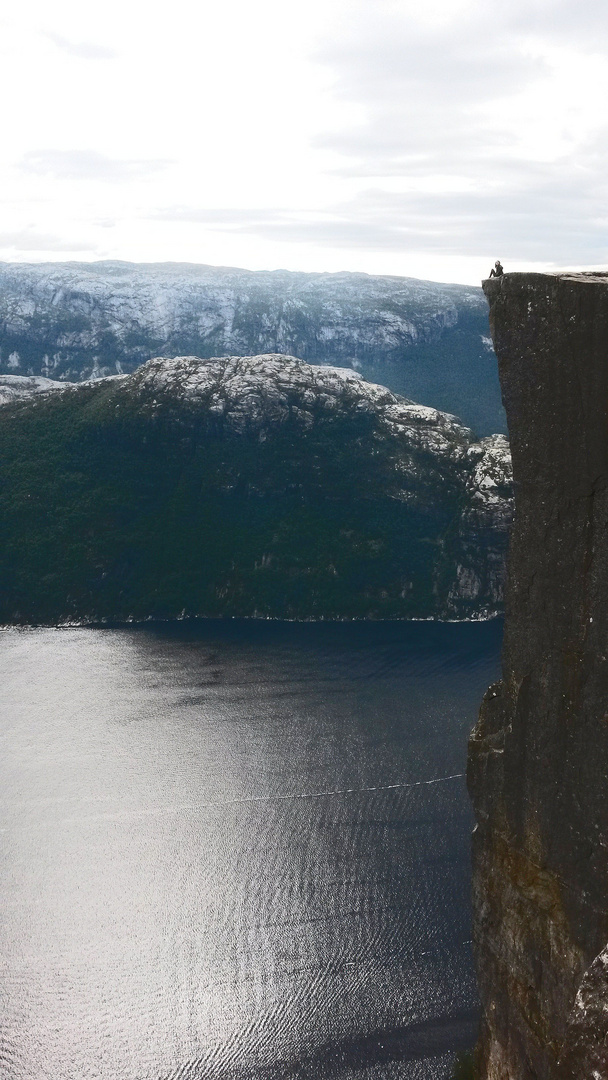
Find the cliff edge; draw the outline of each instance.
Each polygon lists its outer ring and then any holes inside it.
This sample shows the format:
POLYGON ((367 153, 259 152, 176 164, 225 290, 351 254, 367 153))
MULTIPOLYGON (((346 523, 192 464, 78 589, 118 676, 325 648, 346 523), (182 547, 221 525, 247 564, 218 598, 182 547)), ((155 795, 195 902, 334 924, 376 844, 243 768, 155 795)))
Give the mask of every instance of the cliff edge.
POLYGON ((468 780, 477 823, 473 840, 474 937, 483 1011, 479 1053, 481 1080, 606 1080, 608 1070, 608 273, 560 274, 512 274, 484 283, 511 441, 515 486, 515 516, 511 539, 502 680, 487 691, 470 743, 468 780))

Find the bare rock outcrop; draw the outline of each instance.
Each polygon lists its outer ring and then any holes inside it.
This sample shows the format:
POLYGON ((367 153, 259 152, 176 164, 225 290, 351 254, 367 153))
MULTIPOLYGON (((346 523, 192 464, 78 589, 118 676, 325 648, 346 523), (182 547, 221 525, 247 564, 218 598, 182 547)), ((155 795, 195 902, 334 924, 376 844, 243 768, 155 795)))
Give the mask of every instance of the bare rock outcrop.
POLYGON ((51 392, 55 389, 62 389, 62 384, 47 378, 39 376, 24 377, 9 375, 0 375, 0 404, 5 404, 13 401, 30 399, 35 394, 51 392))
POLYGON ((510 549, 502 681, 488 690, 470 743, 469 782, 477 823, 474 835, 474 937, 483 1009, 479 1054, 480 1080, 607 1080, 608 1064, 608 274, 512 274, 484 283, 510 433, 515 486, 515 514, 510 549))

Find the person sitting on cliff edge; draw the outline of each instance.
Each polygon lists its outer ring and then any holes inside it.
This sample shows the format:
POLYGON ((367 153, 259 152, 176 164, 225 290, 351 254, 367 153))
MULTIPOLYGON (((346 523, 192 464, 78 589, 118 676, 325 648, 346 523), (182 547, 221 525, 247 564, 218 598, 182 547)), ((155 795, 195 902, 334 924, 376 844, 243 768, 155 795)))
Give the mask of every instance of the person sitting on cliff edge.
POLYGON ((502 265, 499 260, 496 260, 494 268, 491 269, 489 277, 499 277, 504 274, 504 270, 502 265))

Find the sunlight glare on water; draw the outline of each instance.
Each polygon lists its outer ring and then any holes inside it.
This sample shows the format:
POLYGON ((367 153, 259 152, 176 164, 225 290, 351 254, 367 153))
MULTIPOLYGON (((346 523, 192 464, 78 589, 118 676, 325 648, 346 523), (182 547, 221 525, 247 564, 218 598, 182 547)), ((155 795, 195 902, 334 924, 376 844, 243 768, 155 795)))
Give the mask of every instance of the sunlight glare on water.
POLYGON ((449 1076, 453 1052, 474 1040, 477 1003, 471 964, 468 855, 471 818, 463 780, 467 736, 486 685, 497 676, 501 625, 211 623, 129 629, 10 630, 0 634, 3 699, 0 764, 1 868, 0 1063, 5 1080, 327 1080, 433 1080, 449 1076))

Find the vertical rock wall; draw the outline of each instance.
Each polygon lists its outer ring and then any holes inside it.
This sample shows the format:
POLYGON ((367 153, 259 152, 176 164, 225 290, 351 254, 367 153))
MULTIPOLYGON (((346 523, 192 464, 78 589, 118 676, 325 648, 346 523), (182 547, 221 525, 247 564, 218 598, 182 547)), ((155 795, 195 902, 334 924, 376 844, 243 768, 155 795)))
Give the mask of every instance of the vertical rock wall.
POLYGON ((515 485, 515 517, 511 540, 502 681, 488 690, 469 747, 469 785, 477 822, 473 840, 475 944, 483 1011, 479 1056, 481 1080, 608 1080, 608 274, 509 274, 484 283, 511 439, 515 485))

